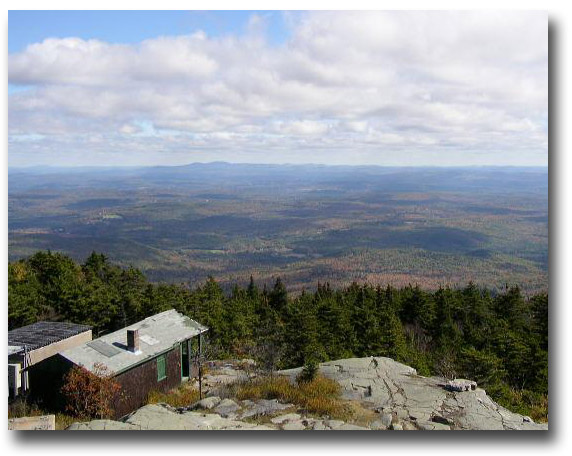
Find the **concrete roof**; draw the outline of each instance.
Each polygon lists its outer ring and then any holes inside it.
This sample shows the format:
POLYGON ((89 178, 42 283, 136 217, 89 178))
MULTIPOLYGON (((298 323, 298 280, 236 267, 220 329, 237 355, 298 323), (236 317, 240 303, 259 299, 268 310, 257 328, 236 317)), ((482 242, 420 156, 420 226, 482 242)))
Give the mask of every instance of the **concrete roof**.
POLYGON ((8 355, 17 353, 23 350, 25 345, 31 351, 60 341, 84 332, 91 330, 91 326, 78 324, 67 322, 59 322, 42 321, 15 329, 8 332, 8 355))
POLYGON ((64 351, 59 354, 74 363, 92 371, 95 363, 105 364, 111 373, 118 374, 134 366, 150 359, 170 349, 178 343, 200 334, 208 330, 206 327, 172 309, 149 317, 144 320, 76 347, 64 351), (133 353, 127 349, 127 330, 135 330, 139 331, 140 351, 133 353))

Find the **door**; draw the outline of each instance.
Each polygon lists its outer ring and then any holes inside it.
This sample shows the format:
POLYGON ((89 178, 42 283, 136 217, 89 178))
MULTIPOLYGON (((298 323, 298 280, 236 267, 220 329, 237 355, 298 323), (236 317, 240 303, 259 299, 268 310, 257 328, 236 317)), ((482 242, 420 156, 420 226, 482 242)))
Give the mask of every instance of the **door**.
POLYGON ((188 340, 181 342, 181 378, 188 378, 189 376, 190 361, 189 350, 189 341, 188 340))

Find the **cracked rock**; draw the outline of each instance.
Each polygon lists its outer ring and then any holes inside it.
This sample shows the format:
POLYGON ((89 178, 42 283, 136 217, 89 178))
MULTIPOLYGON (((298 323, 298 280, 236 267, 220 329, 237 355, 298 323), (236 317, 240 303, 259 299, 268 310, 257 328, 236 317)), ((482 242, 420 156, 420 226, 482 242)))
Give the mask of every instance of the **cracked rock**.
MULTIPOLYGON (((423 426, 437 430, 444 426, 455 429, 474 430, 518 429, 523 430, 548 430, 548 424, 534 423, 530 418, 511 412, 497 404, 481 389, 477 388, 476 383, 469 380, 457 379, 462 391, 450 391, 444 387, 444 379, 436 377, 425 377, 418 375, 415 369, 388 358, 380 357, 368 357, 337 360, 320 364, 319 369, 321 374, 338 382, 342 389, 342 398, 359 401, 371 409, 380 412, 380 419, 387 428, 391 425, 391 412, 401 424, 409 421, 431 423, 423 426), (440 423, 432 421, 432 417, 441 417, 440 423)), ((297 368, 278 372, 294 379, 302 368, 297 368)))

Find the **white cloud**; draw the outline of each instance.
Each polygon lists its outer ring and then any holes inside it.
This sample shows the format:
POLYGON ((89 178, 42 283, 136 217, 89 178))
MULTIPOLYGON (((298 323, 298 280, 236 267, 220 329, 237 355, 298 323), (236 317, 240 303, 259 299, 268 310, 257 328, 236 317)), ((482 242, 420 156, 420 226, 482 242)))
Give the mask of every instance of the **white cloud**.
POLYGON ((328 124, 323 122, 307 120, 295 120, 297 121, 281 122, 276 122, 274 130, 275 131, 281 134, 292 135, 316 135, 325 134, 330 128, 328 124))
MULTIPOLYGON (((48 39, 9 57, 9 83, 32 85, 33 89, 11 94, 9 101, 9 134, 22 136, 41 135, 42 140, 34 141, 37 153, 76 147, 88 156, 95 144, 126 159, 129 154, 181 154, 181 161, 221 159, 231 147, 236 159, 255 156, 267 161, 284 162, 312 157, 325 163, 332 159, 331 148, 344 152, 348 163, 354 163, 357 156, 383 165, 392 151, 409 151, 422 165, 446 156, 448 162, 480 163, 484 151, 497 151, 486 156, 491 163, 503 163, 542 164, 547 161, 547 19, 545 13, 529 12, 314 12, 290 17, 292 34, 285 44, 273 47, 265 38, 266 23, 263 16, 252 16, 244 36, 210 38, 200 31, 188 36, 158 37, 130 46, 76 38, 48 39), (149 135, 138 134, 141 123, 150 124, 156 137, 151 148, 149 135), (455 159, 435 152, 456 150, 455 159)), ((10 145, 10 158, 30 155, 26 141, 15 141, 10 145)))

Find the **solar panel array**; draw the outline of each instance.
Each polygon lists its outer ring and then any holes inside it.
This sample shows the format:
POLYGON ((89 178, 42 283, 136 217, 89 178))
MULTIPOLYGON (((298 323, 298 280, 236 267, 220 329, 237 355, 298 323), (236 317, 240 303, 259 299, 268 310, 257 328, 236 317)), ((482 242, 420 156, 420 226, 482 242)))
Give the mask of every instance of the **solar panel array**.
POLYGON ((18 328, 8 332, 8 345, 17 346, 27 346, 29 350, 32 350, 55 343, 86 331, 90 330, 91 326, 77 324, 66 322, 54 322, 42 321, 24 327, 18 328))

